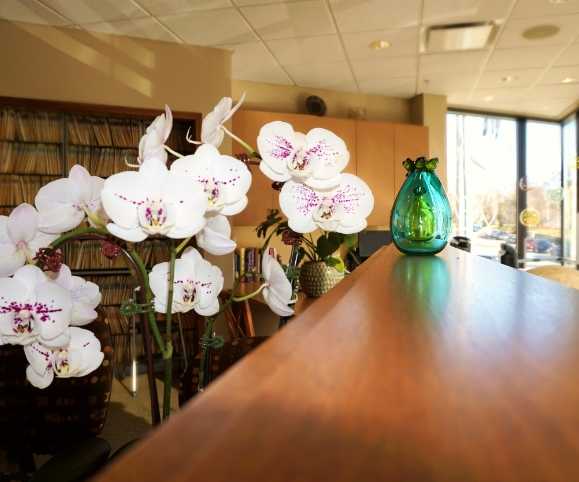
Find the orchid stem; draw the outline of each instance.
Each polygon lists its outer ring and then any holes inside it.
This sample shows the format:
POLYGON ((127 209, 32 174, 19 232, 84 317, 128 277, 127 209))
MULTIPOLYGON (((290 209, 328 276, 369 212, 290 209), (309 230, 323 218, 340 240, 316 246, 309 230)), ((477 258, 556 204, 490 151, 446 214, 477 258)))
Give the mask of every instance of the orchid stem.
POLYGON ((213 338, 214 323, 216 319, 216 316, 211 316, 209 317, 205 317, 205 329, 202 338, 201 348, 202 348, 200 363, 198 385, 198 391, 202 393, 209 382, 208 372, 209 364, 210 347, 208 342, 213 338))
MULTIPOLYGON (((138 253, 133 249, 127 251, 134 262, 141 275, 145 297, 145 304, 152 304, 153 300, 152 292, 150 290, 148 274, 144 263, 138 253)), ((159 349, 165 357, 166 349, 157 324, 154 312, 151 310, 147 310, 147 315, 152 334, 159 349)))
POLYGON ((165 150, 179 158, 185 157, 184 155, 179 153, 176 151, 172 149, 168 146, 167 145, 163 145, 163 146, 165 149, 165 150))
POLYGON ((177 255, 184 249, 192 238, 193 237, 189 237, 185 239, 177 246, 176 250, 175 250, 177 255))
POLYGON ((250 299, 254 297, 261 292, 264 288, 268 286, 268 283, 264 283, 255 291, 249 294, 239 297, 232 296, 232 301, 237 302, 241 302, 250 299))
POLYGON ((82 236, 93 234, 97 234, 103 236, 107 236, 110 234, 106 230, 101 228, 87 227, 86 226, 77 228, 67 233, 63 234, 51 243, 50 247, 54 248, 58 247, 64 243, 69 240, 75 239, 82 236))
POLYGON ((163 419, 170 417, 171 407, 172 372, 172 357, 173 353, 172 340, 172 314, 174 291, 174 282, 176 255, 176 251, 174 245, 174 241, 170 239, 170 254, 169 271, 167 295, 166 325, 165 344, 166 350, 163 356, 164 362, 164 387, 163 410, 163 419))
POLYGON ((221 127, 225 133, 242 146, 247 152, 250 156, 255 156, 259 157, 259 155, 257 151, 250 145, 246 142, 241 139, 230 131, 224 126, 222 125, 221 127))

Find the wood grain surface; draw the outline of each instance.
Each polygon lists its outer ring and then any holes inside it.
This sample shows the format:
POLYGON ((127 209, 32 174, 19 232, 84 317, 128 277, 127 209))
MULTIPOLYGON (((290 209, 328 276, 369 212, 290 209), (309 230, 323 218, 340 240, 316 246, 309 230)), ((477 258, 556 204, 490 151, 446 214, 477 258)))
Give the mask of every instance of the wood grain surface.
POLYGON ((289 323, 283 330, 230 370, 212 386, 101 475, 100 481, 305 482, 338 481, 366 482, 379 481, 470 481, 573 482, 579 479, 579 294, 573 289, 449 248, 436 257, 412 257, 399 255, 392 246, 381 250, 347 279, 289 323))

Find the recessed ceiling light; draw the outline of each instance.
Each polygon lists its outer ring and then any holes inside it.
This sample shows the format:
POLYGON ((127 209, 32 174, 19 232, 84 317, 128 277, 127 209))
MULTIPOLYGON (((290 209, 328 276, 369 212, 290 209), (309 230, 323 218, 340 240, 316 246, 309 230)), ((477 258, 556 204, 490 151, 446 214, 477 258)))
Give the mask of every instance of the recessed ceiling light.
POLYGON ((490 95, 486 96, 482 99, 486 102, 489 102, 493 100, 494 100, 494 96, 490 95))
POLYGON ((389 42, 385 40, 375 40, 369 44, 369 47, 374 50, 380 50, 388 48, 391 46, 390 42, 389 42))
POLYGON ((567 77, 563 79, 562 78, 561 83, 570 83, 577 82, 577 78, 567 77))
POLYGON ((529 40, 536 40, 549 38, 555 36, 561 29, 555 25, 545 24, 543 25, 538 25, 529 28, 524 31, 522 35, 525 38, 529 40))
POLYGON ((503 76, 501 79, 501 82, 505 83, 509 83, 517 79, 517 77, 516 76, 508 75, 507 76, 503 76))
POLYGON ((556 5, 564 4, 568 3, 569 0, 549 0, 549 3, 556 5))

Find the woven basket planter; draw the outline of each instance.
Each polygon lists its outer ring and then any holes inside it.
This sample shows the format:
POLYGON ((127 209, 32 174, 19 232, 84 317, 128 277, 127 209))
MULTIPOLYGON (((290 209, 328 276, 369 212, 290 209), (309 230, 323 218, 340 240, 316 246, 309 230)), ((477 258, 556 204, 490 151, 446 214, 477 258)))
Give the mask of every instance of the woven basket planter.
POLYGON ((344 278, 344 273, 340 272, 334 268, 326 265, 324 262, 312 262, 311 261, 303 264, 300 270, 300 283, 302 291, 309 297, 319 297, 325 294, 344 278))

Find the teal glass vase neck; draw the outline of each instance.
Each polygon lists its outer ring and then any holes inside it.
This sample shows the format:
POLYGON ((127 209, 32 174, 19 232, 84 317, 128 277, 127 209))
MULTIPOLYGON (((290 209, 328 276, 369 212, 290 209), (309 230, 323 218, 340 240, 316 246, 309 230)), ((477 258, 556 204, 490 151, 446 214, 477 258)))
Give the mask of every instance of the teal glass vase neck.
POLYGON ((408 170, 408 175, 397 196, 392 210, 390 224, 394 244, 402 252, 406 254, 423 255, 431 255, 440 252, 447 244, 451 228, 451 209, 443 187, 432 166, 417 165, 411 161, 410 169, 405 160, 405 166, 408 170))

